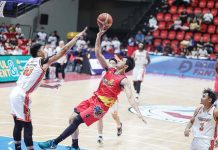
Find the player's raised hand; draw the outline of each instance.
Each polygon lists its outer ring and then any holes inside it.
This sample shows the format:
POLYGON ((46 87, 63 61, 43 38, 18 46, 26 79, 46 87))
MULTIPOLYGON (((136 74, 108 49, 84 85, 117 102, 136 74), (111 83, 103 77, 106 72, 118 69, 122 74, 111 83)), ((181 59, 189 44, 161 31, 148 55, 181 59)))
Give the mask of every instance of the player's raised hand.
POLYGON ((99 37, 100 37, 108 30, 103 30, 100 28, 99 27, 99 31, 97 35, 99 37))
POLYGON ((191 130, 189 129, 185 129, 184 134, 186 137, 189 137, 191 130))
POLYGON ((84 30, 77 34, 76 36, 79 37, 83 36, 86 32, 88 28, 89 27, 85 27, 84 30))

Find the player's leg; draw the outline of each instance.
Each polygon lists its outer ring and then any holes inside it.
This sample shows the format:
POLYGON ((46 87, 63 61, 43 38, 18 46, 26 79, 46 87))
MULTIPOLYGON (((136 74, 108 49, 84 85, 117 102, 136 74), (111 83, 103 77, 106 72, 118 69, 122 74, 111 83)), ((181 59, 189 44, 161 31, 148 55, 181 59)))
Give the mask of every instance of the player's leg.
POLYGON ((75 112, 79 112, 79 114, 75 117, 74 118, 72 123, 66 128, 62 134, 55 139, 44 142, 39 142, 38 144, 40 148, 45 149, 52 148, 56 148, 58 144, 59 143, 74 133, 80 124, 85 122, 86 125, 89 126, 100 119, 105 115, 108 110, 108 108, 99 101, 97 96, 94 96, 88 100, 82 102, 75 108, 75 112))
POLYGON ((65 64, 62 64, 61 67, 62 77, 63 81, 65 78, 65 70, 64 72, 65 68, 65 64))
MULTIPOLYGON (((78 127, 72 135, 71 134, 72 139, 72 143, 71 147, 75 149, 79 149, 78 139, 79 133, 79 129, 78 127)), ((69 124, 72 124, 74 119, 78 114, 74 113, 70 116, 69 120, 69 124)))
POLYGON ((143 81, 137 81, 137 94, 140 94, 141 88, 141 82, 143 81))
POLYGON ((18 87, 14 88, 10 95, 10 102, 11 110, 11 114, 13 114, 14 118, 14 124, 13 135, 15 146, 15 150, 21 150, 21 138, 23 126, 23 121, 20 120, 25 120, 24 107, 25 99, 25 95, 18 87))
POLYGON ((120 136, 122 133, 122 124, 118 115, 118 112, 116 111, 115 110, 112 114, 112 116, 116 123, 117 127, 117 136, 120 136))
POLYGON ((103 118, 101 119, 97 122, 97 126, 98 134, 97 141, 98 143, 102 143, 103 141, 103 118))
POLYGON ((61 67, 60 64, 61 63, 56 63, 56 68, 55 73, 57 81, 58 79, 59 68, 61 67))
POLYGON ((138 73, 137 68, 134 68, 133 71, 133 85, 136 93, 137 89, 137 71, 138 73))
POLYGON ((136 80, 137 80, 136 85, 136 100, 140 99, 139 98, 139 96, 141 89, 141 84, 143 80, 144 76, 144 69, 142 68, 140 69, 138 69, 137 73, 136 77, 137 75, 136 80))
POLYGON ((111 108, 112 112, 111 115, 112 113, 112 118, 115 120, 117 128, 117 136, 120 136, 122 133, 122 124, 120 120, 120 118, 118 114, 118 103, 119 105, 118 100, 111 108))
POLYGON ((137 91, 137 81, 133 81, 134 90, 137 91))
POLYGON ((38 144, 41 149, 50 149, 48 148, 52 149, 56 148, 59 143, 74 133, 80 124, 84 122, 80 115, 78 115, 75 117, 74 118, 72 122, 59 136, 55 139, 44 142, 39 142, 38 144))
POLYGON ((23 123, 24 131, 24 141, 27 148, 27 150, 34 150, 33 143, 32 135, 33 131, 32 122, 25 122, 23 123))
POLYGON ((21 134, 23 126, 22 121, 17 120, 17 118, 15 117, 13 117, 14 121, 13 137, 14 138, 15 150, 21 150, 21 134))

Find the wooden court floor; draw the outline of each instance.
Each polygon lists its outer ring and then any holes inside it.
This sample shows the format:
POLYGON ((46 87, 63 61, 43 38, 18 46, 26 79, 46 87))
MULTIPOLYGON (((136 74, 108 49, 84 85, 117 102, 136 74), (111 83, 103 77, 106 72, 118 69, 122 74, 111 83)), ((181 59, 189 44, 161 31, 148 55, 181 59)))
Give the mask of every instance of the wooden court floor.
MULTIPOLYGON (((129 105, 124 93, 119 96, 120 103, 119 112, 121 120, 123 124, 123 133, 121 137, 116 137, 116 127, 114 122, 111 117, 110 112, 104 117, 104 144, 100 145, 96 142, 97 136, 96 123, 89 127, 82 125, 80 127, 80 139, 79 143, 81 147, 90 150, 125 150, 129 149, 134 150, 188 150, 192 137, 186 138, 183 133, 186 123, 179 123, 157 120, 158 119, 147 118, 147 124, 145 124, 141 121, 133 114, 128 111, 129 105)), ((81 80, 65 82, 62 85, 58 90, 52 89, 39 88, 31 95, 32 103, 32 114, 34 130, 34 141, 43 141, 54 138, 60 134, 68 125, 68 119, 74 107, 81 101, 89 98, 97 87, 100 79, 91 79, 87 80, 81 80)), ((198 106, 200 101, 201 93, 203 89, 208 87, 213 88, 213 81, 197 79, 172 77, 159 75, 147 74, 142 85, 142 90, 140 98, 140 105, 150 104, 151 105, 164 105, 189 106, 198 106)), ((0 87, 0 136, 12 137, 13 125, 13 121, 10 114, 9 101, 9 94, 12 88, 13 87, 0 87)), ((71 145, 71 138, 69 138, 61 143, 63 145, 71 145)), ((131 80, 131 76, 129 76, 130 82, 131 80)))

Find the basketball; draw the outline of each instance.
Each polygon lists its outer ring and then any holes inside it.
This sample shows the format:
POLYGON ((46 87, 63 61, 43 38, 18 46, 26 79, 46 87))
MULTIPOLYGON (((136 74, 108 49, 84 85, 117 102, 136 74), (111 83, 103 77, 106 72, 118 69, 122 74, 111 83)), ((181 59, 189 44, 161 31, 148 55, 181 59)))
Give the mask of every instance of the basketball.
POLYGON ((110 28, 112 26, 113 20, 111 15, 107 13, 103 13, 99 15, 97 19, 97 23, 100 29, 106 30, 110 28))

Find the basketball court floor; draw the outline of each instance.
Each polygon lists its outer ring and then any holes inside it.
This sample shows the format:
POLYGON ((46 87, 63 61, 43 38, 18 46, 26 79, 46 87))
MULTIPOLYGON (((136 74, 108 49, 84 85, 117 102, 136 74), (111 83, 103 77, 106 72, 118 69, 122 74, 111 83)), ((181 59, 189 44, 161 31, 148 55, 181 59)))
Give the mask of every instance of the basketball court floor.
MULTIPOLYGON (((123 133, 120 138, 116 136, 116 126, 109 112, 104 119, 104 144, 100 145, 96 142, 97 136, 96 123, 89 127, 82 125, 80 127, 80 137, 79 144, 83 150, 125 150, 129 149, 134 150, 187 150, 192 139, 192 136, 188 138, 183 135, 184 129, 188 120, 192 115, 195 107, 199 105, 201 94, 203 89, 208 87, 213 88, 213 81, 207 80, 188 78, 180 78, 172 76, 167 76, 148 74, 144 78, 140 99, 140 109, 147 119, 147 124, 145 124, 136 117, 129 105, 124 92, 119 97, 119 113, 123 126, 123 133)), ((32 102, 32 115, 34 135, 34 141, 43 141, 54 138, 60 134, 68 125, 68 119, 74 107, 82 101, 90 97, 97 87, 101 77, 92 77, 85 75, 76 75, 76 80, 72 81, 67 77, 69 81, 63 82, 61 87, 57 90, 53 89, 38 88, 31 96, 32 102)), ((13 121, 10 114, 9 99, 9 95, 11 90, 15 84, 11 83, 9 84, 0 84, 0 93, 1 97, 0 104, 0 150, 11 150, 13 145, 12 141, 13 121)), ((62 146, 72 145, 70 136, 69 138, 61 143, 62 146)), ((37 145, 35 145, 35 149, 39 149, 37 145)), ((64 149, 63 147, 59 147, 58 149, 64 149)), ((130 81, 133 79, 129 76, 130 81)), ((55 84, 51 82, 50 84, 55 84)))

